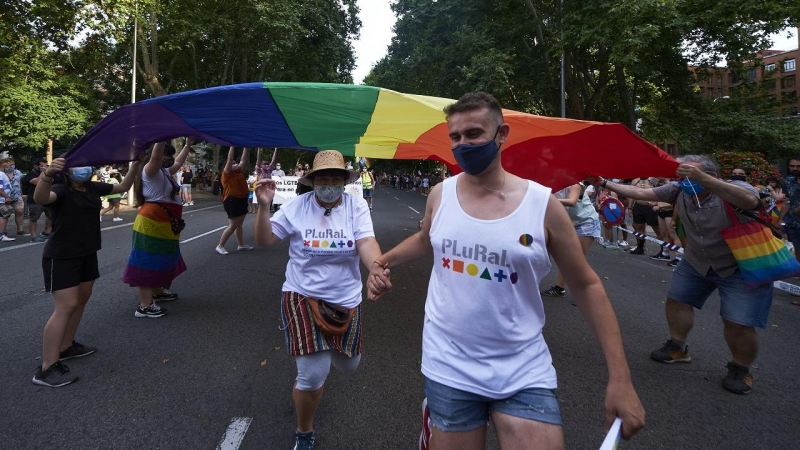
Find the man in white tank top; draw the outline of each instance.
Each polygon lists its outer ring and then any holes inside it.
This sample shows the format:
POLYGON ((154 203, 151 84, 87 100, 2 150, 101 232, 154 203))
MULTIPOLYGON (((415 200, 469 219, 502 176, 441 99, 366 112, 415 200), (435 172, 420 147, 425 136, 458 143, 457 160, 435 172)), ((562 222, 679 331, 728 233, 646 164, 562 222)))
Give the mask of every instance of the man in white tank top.
POLYGON ((545 314, 537 283, 549 272, 551 255, 569 285, 582 312, 600 344, 610 373, 605 402, 607 428, 617 415, 623 419, 623 438, 630 438, 644 426, 645 412, 632 384, 617 321, 602 284, 584 258, 574 227, 563 206, 551 195, 550 189, 504 171, 498 149, 508 138, 509 125, 503 122, 501 105, 489 94, 472 92, 445 109, 453 154, 464 173, 436 185, 429 195, 421 230, 374 261, 367 283, 371 301, 391 289, 390 269, 434 253, 434 264, 427 294, 424 325, 422 369, 425 379, 424 425, 419 448, 446 449, 484 449, 487 419, 493 420, 501 448, 562 449, 564 442, 556 393, 556 378, 549 350, 541 334, 545 314))

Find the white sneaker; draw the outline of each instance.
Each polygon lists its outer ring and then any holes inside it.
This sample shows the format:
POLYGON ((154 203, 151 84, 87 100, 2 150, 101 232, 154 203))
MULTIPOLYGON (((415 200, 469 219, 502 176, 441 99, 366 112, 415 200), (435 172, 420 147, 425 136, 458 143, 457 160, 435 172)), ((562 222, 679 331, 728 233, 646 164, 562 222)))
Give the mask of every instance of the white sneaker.
POLYGON ((122 221, 124 220, 120 217, 115 217, 117 218, 114 218, 111 220, 115 222, 122 221))
POLYGON ((629 243, 623 240, 619 240, 617 244, 620 247, 625 248, 629 247, 629 243))
POLYGON ((192 201, 188 203, 189 206, 193 206, 194 205, 193 201, 192 201))
POLYGON ((225 248, 221 246, 217 246, 215 249, 216 252, 221 255, 226 255, 229 253, 225 248))
POLYGON ((242 251, 246 251, 253 250, 253 247, 250 246, 246 244, 245 244, 237 247, 237 250, 242 251))
POLYGON ((10 242, 15 241, 15 238, 11 238, 6 235, 2 235, 1 237, 0 235, 0 242, 10 242))

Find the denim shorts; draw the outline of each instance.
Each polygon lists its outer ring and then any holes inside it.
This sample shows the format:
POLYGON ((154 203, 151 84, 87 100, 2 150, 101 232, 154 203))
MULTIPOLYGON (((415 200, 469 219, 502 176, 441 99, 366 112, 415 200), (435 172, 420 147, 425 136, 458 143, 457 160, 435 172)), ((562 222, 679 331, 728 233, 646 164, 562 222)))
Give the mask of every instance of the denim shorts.
POLYGON ((576 232, 579 237, 591 237, 600 238, 600 221, 596 219, 579 225, 575 225, 576 232))
POLYGON ((556 389, 532 388, 526 389, 504 399, 493 399, 446 386, 425 377, 425 393, 427 397, 430 420, 437 429, 448 432, 457 432, 470 431, 485 425, 494 411, 512 416, 560 426, 562 422, 556 389))
POLYGON ((710 269, 707 276, 702 276, 683 258, 676 267, 668 293, 668 297, 678 302, 690 305, 698 309, 702 309, 703 305, 715 289, 719 289, 720 301, 720 314, 722 318, 730 322, 745 326, 765 328, 773 297, 773 284, 753 288, 747 287, 738 269, 730 276, 723 278, 710 269))

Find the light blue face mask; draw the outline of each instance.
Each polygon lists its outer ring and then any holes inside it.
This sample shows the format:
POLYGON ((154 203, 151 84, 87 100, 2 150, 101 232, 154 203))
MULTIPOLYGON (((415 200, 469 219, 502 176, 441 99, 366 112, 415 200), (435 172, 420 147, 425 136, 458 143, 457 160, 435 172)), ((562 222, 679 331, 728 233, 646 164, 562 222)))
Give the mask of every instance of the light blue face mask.
POLYGON ((92 167, 86 166, 88 167, 75 167, 71 169, 71 173, 70 178, 77 183, 81 184, 86 182, 90 180, 92 175, 93 170, 92 167))

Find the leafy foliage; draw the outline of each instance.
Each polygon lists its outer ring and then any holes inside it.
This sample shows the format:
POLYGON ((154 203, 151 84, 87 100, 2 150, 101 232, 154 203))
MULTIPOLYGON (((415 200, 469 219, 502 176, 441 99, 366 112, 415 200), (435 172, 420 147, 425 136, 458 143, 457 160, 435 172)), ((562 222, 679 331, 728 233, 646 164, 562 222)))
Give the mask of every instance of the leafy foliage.
POLYGON ((720 166, 720 177, 725 178, 729 177, 733 169, 738 168, 744 169, 748 176, 749 181, 754 185, 766 185, 769 178, 779 178, 781 177, 777 169, 766 160, 763 154, 752 152, 739 151, 735 152, 718 152, 713 154, 720 166))

